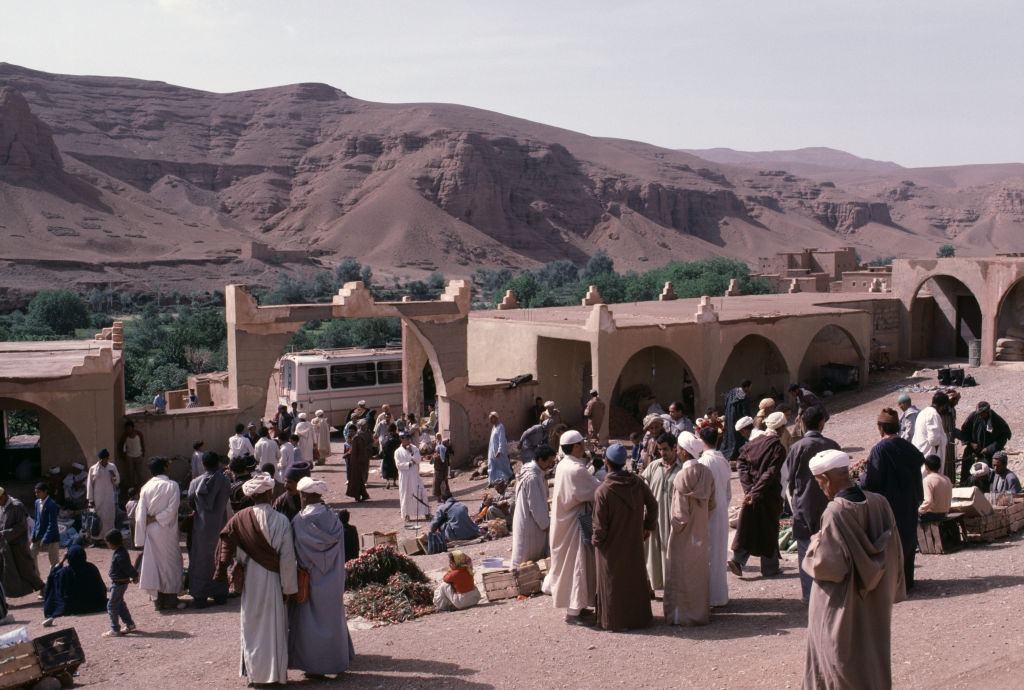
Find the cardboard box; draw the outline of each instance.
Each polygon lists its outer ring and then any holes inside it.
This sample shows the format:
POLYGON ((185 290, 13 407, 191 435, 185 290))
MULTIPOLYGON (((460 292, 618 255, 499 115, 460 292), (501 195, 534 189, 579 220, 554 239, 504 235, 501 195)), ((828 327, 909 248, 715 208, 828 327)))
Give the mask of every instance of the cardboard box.
POLYGON ((380 544, 389 544, 398 547, 397 532, 393 531, 389 532, 383 532, 375 531, 370 533, 363 533, 360 538, 360 546, 362 550, 368 549, 380 544))

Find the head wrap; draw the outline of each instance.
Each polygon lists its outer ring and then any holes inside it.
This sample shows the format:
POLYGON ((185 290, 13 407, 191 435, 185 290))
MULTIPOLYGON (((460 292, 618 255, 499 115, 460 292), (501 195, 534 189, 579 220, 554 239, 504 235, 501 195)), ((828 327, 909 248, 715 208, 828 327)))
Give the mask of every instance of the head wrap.
POLYGON ((306 413, 302 412, 298 414, 298 416, 299 420, 304 421, 306 421, 308 417, 306 413))
POLYGON ((590 391, 590 395, 592 396, 596 396, 600 393, 596 390, 598 389, 591 389, 590 391))
POLYGON ((51 475, 59 475, 61 470, 57 467, 51 467, 49 471, 50 476, 51 475))
POLYGON ((366 401, 364 400, 359 400, 357 404, 358 407, 366 407, 366 401))
POLYGON ((555 402, 553 401, 547 401, 543 404, 545 408, 554 408, 555 406, 555 402))
POLYGON ((898 424, 899 420, 898 414, 893 410, 889 408, 884 408, 879 414, 877 420, 878 423, 898 424))
POLYGON ((760 401, 758 407, 759 411, 764 411, 776 407, 776 399, 768 397, 770 398, 765 398, 760 401))
POLYGON ((327 493, 327 483, 321 480, 315 480, 308 476, 303 478, 298 481, 297 489, 301 493, 314 494, 322 496, 327 493))
POLYGON ((583 436, 577 430, 568 430, 561 435, 559 441, 559 446, 573 445, 584 442, 583 436))
POLYGON ((772 413, 765 418, 765 426, 771 430, 777 430, 785 426, 787 421, 785 413, 778 411, 772 413))
POLYGON ((605 457, 608 462, 618 467, 621 467, 625 465, 628 455, 626 448, 621 444, 616 443, 609 446, 606 451, 605 457))
POLYGON ((109 451, 105 448, 99 451, 97 455, 98 459, 107 459, 111 456, 110 455, 109 451))
POLYGON ((903 392, 897 399, 897 404, 906 403, 911 403, 912 400, 909 394, 903 392))
POLYGON ((258 473, 243 484, 242 489, 244 495, 250 498, 271 491, 274 487, 274 479, 268 474, 262 473, 258 473))
POLYGON ((0 496, 3 496, 6 492, 4 488, 0 487, 0 496))
POLYGON ((643 427, 646 431, 652 423, 656 421, 663 422, 661 416, 657 414, 648 414, 643 421, 643 427))
POLYGON ((309 477, 311 473, 311 465, 304 461, 302 462, 294 463, 285 471, 285 481, 300 481, 302 478, 309 477))
POLYGON ((820 452, 811 458, 809 462, 809 469, 812 474, 816 476, 834 469, 841 469, 849 467, 851 460, 850 456, 841 450, 829 449, 820 452))
POLYGON ((973 478, 978 478, 986 476, 990 473, 990 468, 983 462, 976 462, 971 467, 970 473, 973 478))
POLYGON ((678 446, 694 459, 699 458, 705 449, 705 445, 703 441, 695 436, 694 434, 688 431, 683 431, 679 436, 677 440, 678 446))
POLYGON ((454 568, 463 568, 472 573, 472 561, 470 557, 461 550, 456 550, 449 553, 451 563, 454 568))
POLYGON ((324 416, 324 411, 322 410, 317 410, 316 409, 315 414, 316 417, 320 417, 324 416))
POLYGON ((745 428, 754 426, 754 421, 752 417, 748 416, 744 416, 736 422, 734 427, 736 431, 740 431, 745 428))

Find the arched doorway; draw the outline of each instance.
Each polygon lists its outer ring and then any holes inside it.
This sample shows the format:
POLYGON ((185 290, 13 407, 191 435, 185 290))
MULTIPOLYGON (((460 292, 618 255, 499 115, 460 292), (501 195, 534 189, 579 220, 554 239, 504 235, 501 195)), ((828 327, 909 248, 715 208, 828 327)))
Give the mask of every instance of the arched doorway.
POLYGON ((653 346, 640 350, 631 357, 622 368, 612 393, 610 404, 609 433, 614 437, 622 437, 638 429, 643 417, 653 402, 658 402, 665 411, 672 402, 682 402, 687 415, 693 418, 694 406, 698 393, 693 373, 683 359, 673 351, 663 347, 653 346))
POLYGON ((760 398, 771 397, 781 399, 790 381, 790 374, 784 358, 776 345, 770 340, 760 335, 750 334, 741 339, 732 350, 719 376, 715 389, 714 406, 721 408, 724 403, 724 396, 730 390, 740 385, 742 381, 749 379, 752 383, 751 389, 755 402, 760 398))
POLYGON ((995 359, 1005 361, 1024 361, 1024 279, 1015 283, 1005 294, 998 307, 996 322, 996 348, 995 359))
POLYGON ((938 359, 967 358, 969 341, 982 338, 982 315, 980 306, 974 294, 963 282, 952 276, 940 275, 925 280, 918 289, 911 303, 910 316, 910 358, 938 359))
POLYGON ((860 386, 860 374, 864 360, 860 347, 846 330, 838 326, 828 325, 821 329, 810 342, 801 363, 798 374, 799 382, 819 392, 829 390, 833 392, 860 386))
POLYGON ((74 462, 86 463, 86 452, 72 430, 59 418, 44 408, 18 399, 0 397, 0 411, 4 418, 0 442, 0 481, 7 483, 33 483, 39 480, 50 466, 66 469, 74 462), (28 412, 24 417, 34 418, 35 429, 26 430, 34 433, 22 434, 14 432, 27 431, 16 427, 8 417, 10 412, 28 412), (27 437, 38 436, 38 442, 34 443, 27 437), (10 442, 14 436, 21 436, 16 443, 10 442))
POLYGON ((437 391, 434 372, 431 364, 429 361, 423 366, 421 377, 423 408, 417 412, 419 417, 427 414, 427 406, 436 406, 437 402, 437 391))

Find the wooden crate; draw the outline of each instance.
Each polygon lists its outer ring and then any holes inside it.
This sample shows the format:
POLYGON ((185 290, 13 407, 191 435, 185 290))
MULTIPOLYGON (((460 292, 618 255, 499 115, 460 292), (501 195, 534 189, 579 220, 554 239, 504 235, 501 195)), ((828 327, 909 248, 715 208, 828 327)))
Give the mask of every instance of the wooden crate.
POLYGON ((1010 521, 1008 517, 1006 507, 994 507, 991 515, 980 517, 964 518, 965 540, 972 543, 987 543, 1006 537, 1010 532, 1010 521))
POLYGON ((547 558, 536 560, 536 563, 542 575, 546 576, 550 566, 550 560, 547 558))
POLYGON ((517 597, 519 592, 515 576, 510 570, 498 570, 483 573, 482 578, 484 588, 488 601, 495 601, 517 597))
POLYGON ((21 687, 42 678, 43 674, 33 642, 30 641, 0 649, 0 688, 4 689, 21 687))
POLYGON ((409 556, 420 555, 425 554, 425 546, 420 543, 419 537, 401 539, 398 543, 398 550, 402 553, 409 556))
POLYGON ((360 546, 362 550, 365 550, 381 544, 389 544, 393 546, 398 546, 397 532, 393 531, 389 532, 381 532, 376 531, 368 533, 363 533, 360 538, 360 546))
POLYGON ((918 527, 918 545, 922 554, 946 554, 960 549, 962 545, 962 515, 954 513, 949 515, 942 521, 920 523, 918 527))
POLYGON ((54 675, 62 672, 73 673, 86 659, 75 628, 67 628, 35 638, 32 642, 41 669, 48 675, 54 675))
POLYGON ((525 563, 515 570, 514 573, 519 596, 532 596, 541 592, 541 587, 544 577, 536 563, 525 563))

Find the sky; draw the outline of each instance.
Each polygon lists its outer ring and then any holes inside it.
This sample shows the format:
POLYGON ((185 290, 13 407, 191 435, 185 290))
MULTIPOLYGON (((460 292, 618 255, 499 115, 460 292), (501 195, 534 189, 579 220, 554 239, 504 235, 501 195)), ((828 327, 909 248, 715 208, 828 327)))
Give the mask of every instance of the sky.
POLYGON ((375 2, 226 0, 0 0, 0 61, 49 72, 120 76, 158 80, 205 90, 227 92, 299 82, 326 82, 364 100, 390 102, 447 102, 475 106, 594 135, 634 139, 672 148, 728 147, 753 151, 824 145, 909 166, 1024 162, 1024 42, 1018 33, 1024 22, 1024 3, 1017 0, 836 0, 572 1, 426 1, 379 0, 375 2))

